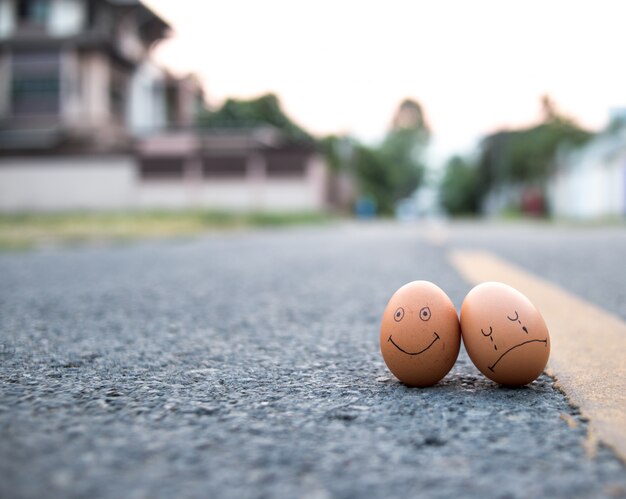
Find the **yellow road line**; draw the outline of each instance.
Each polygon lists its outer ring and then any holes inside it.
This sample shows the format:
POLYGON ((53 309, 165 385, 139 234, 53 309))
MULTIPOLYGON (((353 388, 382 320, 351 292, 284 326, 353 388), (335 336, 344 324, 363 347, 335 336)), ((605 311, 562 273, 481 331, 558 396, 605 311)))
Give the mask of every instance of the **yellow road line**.
POLYGON ((468 282, 475 284, 486 281, 499 281, 510 285, 524 293, 539 309, 547 323, 551 338, 551 354, 547 372, 556 379, 557 387, 563 390, 571 403, 579 407, 583 416, 590 420, 589 444, 599 440, 612 447, 626 463, 626 324, 617 317, 581 299, 552 283, 530 274, 490 253, 477 251, 453 251, 449 255, 452 264, 468 282))

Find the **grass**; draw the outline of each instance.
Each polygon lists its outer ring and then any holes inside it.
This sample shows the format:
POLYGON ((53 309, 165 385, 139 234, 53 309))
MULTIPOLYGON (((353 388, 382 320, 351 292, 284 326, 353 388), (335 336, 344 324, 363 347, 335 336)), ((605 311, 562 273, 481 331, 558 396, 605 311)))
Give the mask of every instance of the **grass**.
POLYGON ((124 241, 147 238, 167 238, 193 235, 211 231, 255 227, 279 227, 308 224, 320 224, 332 220, 329 215, 311 212, 282 213, 264 212, 249 212, 245 213, 199 210, 180 211, 87 212, 48 213, 44 214, 27 213, 11 214, 0 214, 0 250, 18 250, 53 244, 75 244, 105 241, 124 241))

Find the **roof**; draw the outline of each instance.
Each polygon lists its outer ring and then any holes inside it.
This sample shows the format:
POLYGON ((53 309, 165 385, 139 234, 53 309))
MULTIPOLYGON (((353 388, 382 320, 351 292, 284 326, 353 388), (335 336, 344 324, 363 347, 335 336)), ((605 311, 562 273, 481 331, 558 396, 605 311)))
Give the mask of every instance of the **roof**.
POLYGON ((198 153, 206 155, 218 154, 237 155, 245 155, 252 151, 287 151, 309 155, 315 153, 315 148, 309 144, 291 142, 284 137, 280 130, 270 126, 243 129, 208 129, 194 128, 186 130, 168 131, 153 134, 142 138, 137 141, 137 150, 141 156, 185 156, 198 153))
POLYGON ((172 30, 171 25, 156 13, 139 0, 107 0, 108 3, 117 7, 121 7, 136 8, 140 10, 140 17, 138 21, 139 22, 141 31, 145 34, 149 34, 149 37, 154 40, 165 37, 168 31, 172 30))
POLYGON ((151 9, 145 5, 142 1, 138 0, 106 0, 111 4, 117 6, 138 7, 150 13, 154 18, 158 19, 161 23, 171 29, 171 26, 162 18, 151 9))

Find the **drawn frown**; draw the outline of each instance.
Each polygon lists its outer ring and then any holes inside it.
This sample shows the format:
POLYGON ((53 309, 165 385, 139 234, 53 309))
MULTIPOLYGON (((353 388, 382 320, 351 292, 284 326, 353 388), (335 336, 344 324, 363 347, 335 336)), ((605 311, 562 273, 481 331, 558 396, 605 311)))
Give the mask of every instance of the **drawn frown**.
POLYGON ((548 329, 539 311, 522 293, 507 285, 495 282, 486 282, 475 287, 467 294, 461 309, 461 327, 463 340, 468 354, 475 365, 485 376, 499 383, 509 385, 521 385, 529 383, 538 377, 545 367, 549 356, 550 344, 548 329))
MULTIPOLYGON (((493 372, 499 362, 509 353, 517 348, 533 343, 543 343, 547 348, 547 338, 542 339, 527 339, 509 348, 498 356, 494 363, 488 366, 488 369, 493 372)), ((518 322, 521 326, 520 331, 524 333, 528 336, 529 332, 526 326, 522 324, 518 311, 514 311, 514 318, 507 315, 507 319, 512 322, 518 322)), ((489 326, 488 332, 481 328, 482 335, 490 340, 496 352, 498 350, 497 345, 494 340, 493 327, 489 326)))

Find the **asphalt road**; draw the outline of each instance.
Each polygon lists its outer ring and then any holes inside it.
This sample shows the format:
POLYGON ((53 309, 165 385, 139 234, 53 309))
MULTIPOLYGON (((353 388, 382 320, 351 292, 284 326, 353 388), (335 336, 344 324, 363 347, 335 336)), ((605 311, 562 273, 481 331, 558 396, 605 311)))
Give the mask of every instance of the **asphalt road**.
POLYGON ((460 227, 449 231, 443 244, 429 243, 428 230, 409 226, 351 226, 233 234, 170 242, 155 242, 113 247, 60 249, 0 255, 0 497, 210 497, 214 498, 309 497, 626 497, 626 471, 622 463, 604 446, 591 459, 584 449, 587 425, 546 375, 522 390, 502 388, 482 377, 463 352, 451 373, 432 389, 410 389, 397 382, 386 369, 378 350, 379 320, 388 298, 400 285, 415 279, 433 280, 447 292, 458 308, 469 287, 445 260, 447 247, 488 247, 623 316, 625 235, 619 230, 603 232, 601 248, 593 233, 572 236, 570 232, 460 227), (587 256, 601 276, 588 274, 585 265, 569 265, 587 256))
POLYGON ((556 283, 580 297, 626 320, 626 228, 619 226, 602 227, 560 226, 547 223, 531 223, 493 226, 489 224, 458 223, 451 225, 423 227, 420 233, 427 237, 434 232, 443 236, 438 242, 442 249, 458 248, 469 249, 487 249, 541 277, 556 283))

